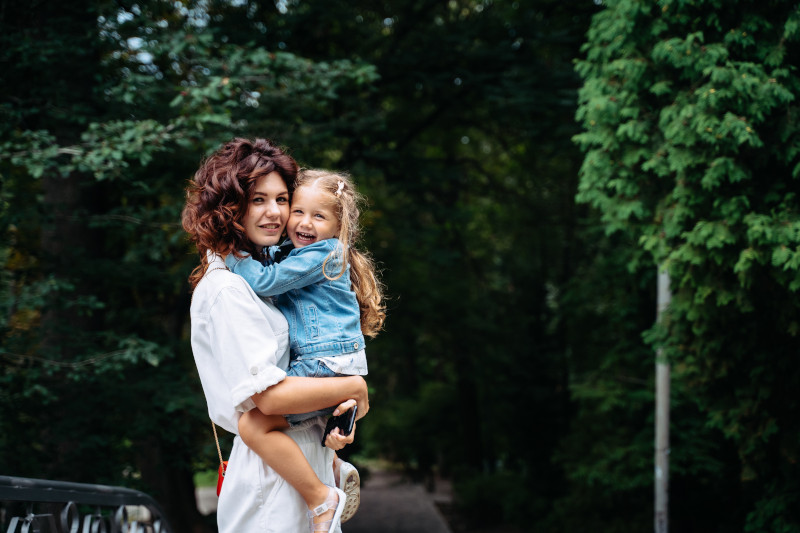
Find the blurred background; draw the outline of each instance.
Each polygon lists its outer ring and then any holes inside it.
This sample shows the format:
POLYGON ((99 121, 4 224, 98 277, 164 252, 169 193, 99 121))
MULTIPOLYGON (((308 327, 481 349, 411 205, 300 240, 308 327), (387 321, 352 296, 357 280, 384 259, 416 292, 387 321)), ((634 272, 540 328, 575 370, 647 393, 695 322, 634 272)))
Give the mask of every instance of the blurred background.
POLYGON ((800 531, 799 311, 800 247, 798 118, 800 17, 795 2, 755 1, 359 0, 116 0, 0 0, 0 331, 0 474, 127 486, 153 494, 183 531, 214 531, 214 519, 197 513, 193 489, 218 460, 189 344, 189 274, 198 260, 179 224, 185 186, 202 159, 232 136, 267 137, 287 147, 301 165, 349 171, 369 201, 362 244, 379 263, 389 296, 386 330, 368 345, 371 409, 346 455, 365 472, 386 464, 432 489, 442 478, 453 484, 454 510, 462 522, 526 531, 643 531, 653 525, 654 368, 656 347, 672 369, 670 520, 676 532, 800 531), (656 327, 656 278, 661 264, 672 277, 672 308, 656 327))

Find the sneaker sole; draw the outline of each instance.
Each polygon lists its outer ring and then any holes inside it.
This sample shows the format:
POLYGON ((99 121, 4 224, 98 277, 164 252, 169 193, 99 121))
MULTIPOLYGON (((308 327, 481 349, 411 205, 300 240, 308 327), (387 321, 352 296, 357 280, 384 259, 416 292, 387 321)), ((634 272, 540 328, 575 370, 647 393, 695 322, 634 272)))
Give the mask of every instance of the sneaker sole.
POLYGON ((344 523, 351 519, 358 509, 360 505, 360 477, 357 470, 353 469, 346 473, 347 474, 341 486, 341 488, 346 495, 346 503, 341 518, 341 523, 344 523))

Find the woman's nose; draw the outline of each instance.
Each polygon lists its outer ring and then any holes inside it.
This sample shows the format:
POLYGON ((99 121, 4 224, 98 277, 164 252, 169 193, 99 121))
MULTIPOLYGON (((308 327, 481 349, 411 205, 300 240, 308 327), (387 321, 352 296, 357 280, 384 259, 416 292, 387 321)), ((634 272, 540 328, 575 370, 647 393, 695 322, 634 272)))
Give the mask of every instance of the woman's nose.
POLYGON ((277 216, 280 214, 280 210, 278 206, 277 202, 271 201, 273 202, 268 202, 266 205, 266 214, 269 216, 277 216))

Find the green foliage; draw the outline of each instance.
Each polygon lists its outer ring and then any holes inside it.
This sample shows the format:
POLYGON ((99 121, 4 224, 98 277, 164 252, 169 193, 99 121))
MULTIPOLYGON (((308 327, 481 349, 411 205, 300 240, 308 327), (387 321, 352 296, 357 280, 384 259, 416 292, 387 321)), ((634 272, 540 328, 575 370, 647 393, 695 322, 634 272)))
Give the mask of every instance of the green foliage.
POLYGON ((548 511, 546 502, 542 500, 531 502, 528 497, 525 475, 508 471, 503 472, 478 475, 465 481, 456 488, 462 498, 459 503, 460 514, 473 528, 480 527, 488 527, 511 520, 515 523, 524 524, 530 521, 532 516, 538 516, 545 515, 548 511))
POLYGON ((312 61, 287 52, 267 52, 251 27, 247 41, 235 43, 216 38, 214 24, 198 25, 198 13, 216 17, 219 5, 149 2, 124 8, 103 2, 86 1, 68 5, 48 1, 37 10, 49 16, 36 19, 25 7, 4 1, 0 7, 0 56, 6 68, 0 80, 0 180, 0 217, 2 273, 0 330, 2 370, 0 377, 0 469, 5 474, 132 486, 150 491, 169 511, 175 524, 198 522, 191 490, 192 470, 208 468, 216 456, 188 343, 188 274, 196 263, 179 223, 185 184, 204 154, 232 135, 273 135, 285 124, 302 125, 307 117, 331 116, 341 90, 359 96, 378 78, 372 66, 350 60, 312 61))
MULTIPOLYGON (((277 34, 302 56, 320 58, 339 52, 356 55, 372 63, 381 77, 366 103, 365 114, 339 123, 330 153, 333 165, 349 169, 371 201, 365 243, 383 266, 390 297, 387 330, 368 346, 371 385, 377 384, 370 416, 360 428, 371 453, 378 451, 407 462, 415 475, 430 476, 433 469, 456 478, 458 487, 488 488, 472 479, 507 479, 510 473, 527 489, 527 499, 547 501, 562 475, 549 457, 567 426, 566 372, 563 347, 565 333, 557 321, 561 285, 573 266, 571 256, 580 245, 573 243, 572 197, 574 192, 577 152, 569 143, 577 80, 570 65, 594 5, 589 3, 577 9, 555 1, 524 5, 465 2, 426 5, 411 2, 391 7, 343 2, 326 3, 338 16, 329 19, 317 3, 303 2, 287 13, 286 27, 313 28, 323 41, 291 39, 289 30, 277 34), (536 439, 525 439, 522 426, 533 427, 536 439)), ((509 509, 498 510, 509 521, 542 523, 549 509, 544 504, 536 515, 522 517, 509 509)))
MULTIPOLYGON (((577 70, 584 79, 577 117, 585 129, 574 138, 585 154, 577 199, 598 209, 608 233, 620 232, 652 255, 652 265, 665 265, 672 279, 673 299, 666 324, 649 332, 647 341, 663 348, 674 368, 673 402, 696 405, 703 424, 673 416, 672 432, 697 431, 697 438, 726 439, 734 448, 739 471, 724 473, 741 488, 736 498, 749 515, 733 518, 728 527, 757 531, 787 531, 800 526, 796 488, 797 404, 783 394, 798 383, 800 368, 797 363, 800 273, 800 208, 796 196, 799 128, 796 120, 800 82, 796 66, 800 48, 797 5, 780 2, 737 2, 722 9, 714 1, 645 3, 622 0, 611 2, 594 19, 577 70)), ((676 484, 684 485, 683 474, 708 468, 721 473, 710 448, 676 465, 676 484)), ((609 365, 625 364, 620 358, 609 365)))
POLYGON ((651 526, 652 346, 663 345, 677 373, 673 388, 672 517, 675 530, 777 530, 792 526, 794 462, 797 312, 792 303, 798 284, 797 172, 797 10, 779 3, 740 3, 732 11, 719 2, 530 2, 452 1, 447 3, 310 1, 285 3, 161 1, 111 3, 86 0, 29 7, 2 1, 0 103, 1 322, 0 469, 5 473, 133 485, 152 492, 186 524, 196 525, 191 473, 213 467, 216 457, 188 343, 188 274, 197 262, 179 225, 184 185, 201 158, 233 135, 272 137, 289 147, 302 165, 348 169, 370 201, 363 244, 377 258, 390 293, 388 327, 369 347, 373 408, 359 428, 358 449, 405 463, 410 474, 431 480, 434 472, 453 477, 462 509, 486 501, 493 521, 539 531, 636 531, 651 526), (669 328, 653 328, 655 270, 656 261, 669 264, 677 294, 669 328))
POLYGON ((365 444, 364 451, 371 456, 385 458, 406 466, 420 476, 424 476, 429 473, 432 466, 443 460, 442 452, 458 448, 458 436, 438 430, 443 420, 447 420, 457 408, 455 401, 456 394, 452 387, 444 384, 427 383, 417 395, 395 400, 383 410, 383 416, 363 420, 362 427, 365 444))
MULTIPOLYGON (((560 284, 569 277, 572 201, 577 150, 570 145, 576 78, 570 64, 594 6, 577 9, 549 1, 526 6, 488 2, 402 3, 389 8, 367 2, 304 2, 287 4, 283 13, 269 4, 216 2, 146 2, 117 4, 87 0, 71 3, 45 2, 35 11, 13 2, 1 2, 0 57, 7 67, 0 78, 0 194, 3 268, 1 293, 0 468, 4 473, 135 486, 151 491, 183 524, 193 524, 192 470, 206 470, 216 459, 188 344, 187 276, 196 262, 178 224, 184 185, 202 157, 232 135, 267 136, 287 145, 302 164, 349 169, 373 205, 365 215, 365 244, 383 266, 390 295, 388 330, 369 347, 374 406, 358 446, 404 462, 421 477, 436 470, 457 477, 468 501, 485 488, 482 479, 512 480, 544 502, 559 474, 548 458, 566 424, 565 372, 562 361, 563 330, 557 323, 560 284), (533 414, 538 437, 533 446, 517 432, 521 409, 533 414)), ((530 517, 503 506, 496 519, 527 523, 530 517)), ((533 519, 542 521, 549 510, 543 503, 533 519)))
POLYGON ((652 325, 655 304, 652 289, 656 274, 644 265, 643 252, 635 247, 635 242, 619 233, 607 235, 594 218, 587 218, 580 230, 580 241, 584 243, 583 258, 564 289, 559 316, 568 338, 570 372, 568 385, 574 411, 569 421, 569 430, 556 447, 553 459, 565 472, 566 484, 557 494, 548 523, 552 531, 580 531, 589 523, 603 531, 631 531, 650 527, 651 523, 653 415, 652 351, 641 340, 641 331, 652 325))

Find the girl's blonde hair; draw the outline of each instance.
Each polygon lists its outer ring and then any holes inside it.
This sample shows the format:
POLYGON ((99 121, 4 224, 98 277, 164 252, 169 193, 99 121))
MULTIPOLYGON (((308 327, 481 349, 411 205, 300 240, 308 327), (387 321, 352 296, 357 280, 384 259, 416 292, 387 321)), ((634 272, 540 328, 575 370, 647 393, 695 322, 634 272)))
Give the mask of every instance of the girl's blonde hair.
POLYGON ((378 278, 374 262, 368 253, 359 250, 355 247, 360 235, 360 207, 364 202, 364 197, 357 192, 351 179, 347 174, 317 169, 303 169, 299 172, 295 185, 295 190, 301 187, 313 185, 325 194, 339 219, 338 247, 323 262, 323 272, 326 278, 333 280, 341 277, 350 264, 350 280, 359 304, 362 334, 373 338, 382 329, 386 314, 383 299, 383 285, 378 278), (331 264, 339 271, 330 274, 328 269, 331 264))

